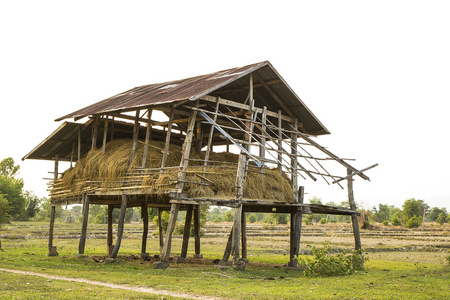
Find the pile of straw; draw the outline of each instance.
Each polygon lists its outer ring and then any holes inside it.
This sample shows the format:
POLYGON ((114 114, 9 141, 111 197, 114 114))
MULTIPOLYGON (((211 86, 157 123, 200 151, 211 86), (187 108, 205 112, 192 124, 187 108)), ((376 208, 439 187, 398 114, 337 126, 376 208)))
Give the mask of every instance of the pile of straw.
MULTIPOLYGON (((71 194, 79 194, 90 190, 105 191, 127 187, 138 189, 143 192, 162 194, 175 188, 177 180, 178 168, 168 168, 161 174, 160 170, 164 147, 162 142, 151 141, 146 160, 145 170, 141 170, 144 147, 143 143, 139 142, 135 156, 130 164, 131 148, 131 140, 114 140, 106 144, 105 154, 101 149, 95 149, 90 151, 76 163, 75 167, 68 169, 63 175, 60 181, 52 190, 52 197, 56 196, 58 191, 65 191, 71 194)), ((209 162, 205 172, 203 172, 203 162, 190 160, 183 191, 190 197, 235 198, 236 171, 238 154, 225 153, 211 153, 209 162)), ((289 202, 292 202, 292 186, 288 177, 284 174, 280 175, 276 169, 266 169, 265 174, 261 174, 259 168, 249 162, 249 170, 244 185, 244 198, 289 202)), ((171 144, 167 156, 165 167, 177 167, 180 163, 182 150, 180 146, 171 144)), ((190 159, 202 159, 204 152, 200 158, 192 149, 190 159)))

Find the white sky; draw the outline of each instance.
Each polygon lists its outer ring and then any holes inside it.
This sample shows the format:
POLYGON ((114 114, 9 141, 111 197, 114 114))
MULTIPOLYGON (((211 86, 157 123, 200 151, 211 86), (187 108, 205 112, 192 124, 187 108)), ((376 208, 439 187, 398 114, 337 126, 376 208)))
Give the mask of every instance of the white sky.
MULTIPOLYGON (((423 199, 432 207, 450 207, 449 103, 450 95, 450 1, 220 1, 153 1, 89 1, 42 1, 0 1, 0 142, 0 159, 12 156, 20 165, 26 188, 41 196, 47 195, 44 177, 49 177, 54 163, 20 159, 60 125, 53 120, 68 113, 136 86, 188 77, 269 60, 293 89, 332 134, 316 140, 341 157, 358 159, 351 164, 361 169, 378 162, 378 167, 367 172, 372 182, 357 179, 355 183, 355 198, 369 208, 379 203, 390 204, 400 207, 409 198, 423 199)), ((335 185, 329 186, 323 182, 313 183, 309 178, 306 184, 307 199, 317 195, 325 202, 346 200, 346 194, 335 185)))

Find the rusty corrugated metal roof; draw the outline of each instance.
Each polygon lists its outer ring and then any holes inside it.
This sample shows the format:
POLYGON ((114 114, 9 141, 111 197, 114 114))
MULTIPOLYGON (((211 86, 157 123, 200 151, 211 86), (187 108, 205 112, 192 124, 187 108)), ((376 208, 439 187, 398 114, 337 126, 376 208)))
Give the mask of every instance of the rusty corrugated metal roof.
POLYGON ((284 114, 297 118, 308 132, 315 135, 329 134, 326 128, 301 100, 268 61, 258 63, 185 79, 170 81, 162 83, 139 86, 86 107, 54 120, 59 121, 69 118, 80 118, 93 115, 144 108, 151 106, 189 100, 195 100, 206 95, 220 96, 233 101, 243 102, 246 96, 242 97, 243 87, 248 86, 249 74, 254 73, 256 78, 255 83, 272 82, 270 87, 280 100, 275 99, 271 93, 263 86, 255 87, 255 105, 261 107, 265 105, 272 111, 282 110, 284 114), (233 89, 240 89, 240 92, 233 92, 233 89), (263 104, 258 105, 259 99, 263 104))

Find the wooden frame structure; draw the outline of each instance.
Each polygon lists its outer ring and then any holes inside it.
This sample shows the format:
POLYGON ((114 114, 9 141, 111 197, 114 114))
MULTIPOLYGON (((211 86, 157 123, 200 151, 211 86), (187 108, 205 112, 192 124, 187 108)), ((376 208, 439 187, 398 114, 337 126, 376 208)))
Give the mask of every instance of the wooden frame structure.
POLYGON ((353 177, 358 176, 366 180, 370 179, 363 172, 375 166, 359 170, 350 165, 347 160, 339 157, 314 141, 311 137, 329 133, 291 89, 269 62, 263 62, 258 64, 222 71, 193 78, 136 88, 92 105, 59 119, 72 118, 76 120, 89 117, 85 123, 65 123, 28 154, 24 159, 49 159, 55 162, 54 177, 50 184, 52 211, 49 236, 49 255, 58 255, 53 242, 54 218, 54 206, 78 203, 83 203, 83 217, 79 245, 79 254, 84 254, 90 204, 108 205, 107 253, 113 258, 117 258, 123 234, 126 207, 142 207, 143 230, 141 256, 146 257, 148 226, 147 206, 157 208, 160 223, 162 210, 170 210, 170 217, 165 236, 160 232, 161 262, 168 263, 171 252, 172 235, 179 210, 186 210, 186 216, 181 254, 181 258, 186 258, 191 223, 194 219, 195 256, 201 257, 199 205, 231 207, 234 211, 234 222, 222 260, 226 264, 232 255, 232 263, 238 264, 240 259, 247 259, 246 230, 245 214, 249 212, 287 213, 291 216, 290 235, 290 266, 297 266, 295 258, 299 253, 302 219, 303 214, 318 213, 352 215, 356 250, 361 248, 356 208, 353 193, 353 177), (118 179, 114 188, 104 186, 102 178, 89 181, 88 187, 76 192, 68 191, 61 187, 61 180, 58 176, 58 161, 63 160, 78 160, 91 149, 102 149, 104 154, 107 142, 119 138, 131 138, 130 164, 135 155, 138 143, 144 143, 143 166, 129 170, 125 176, 118 179), (185 190, 185 183, 207 186, 216 184, 208 178, 209 168, 216 163, 209 158, 214 148, 239 153, 238 163, 229 163, 228 168, 235 168, 235 196, 225 199, 218 197, 188 197, 185 190), (256 172, 264 175, 268 168, 276 168, 290 180, 292 188, 292 201, 244 198, 244 184, 249 173, 256 172), (307 204, 303 202, 304 188, 298 185, 300 178, 316 181, 318 177, 344 188, 339 182, 347 180, 349 208, 307 204), (148 175, 170 173, 176 173, 176 180, 171 188, 162 193, 142 189, 143 178, 148 175), (163 154, 160 168, 145 168, 147 155, 153 141, 164 142, 163 154), (166 167, 166 159, 171 145, 182 142, 182 154, 178 167, 166 167), (115 208, 120 209, 116 242, 113 246, 112 213, 115 208), (344 175, 332 175, 325 167, 329 162, 343 166, 344 175), (201 167, 203 171, 194 173, 202 181, 190 182, 187 178, 191 166, 201 167), (168 121, 155 120, 151 117, 156 110, 167 115, 168 121), (201 160, 192 158, 191 149, 200 153, 204 148, 204 156, 201 160))

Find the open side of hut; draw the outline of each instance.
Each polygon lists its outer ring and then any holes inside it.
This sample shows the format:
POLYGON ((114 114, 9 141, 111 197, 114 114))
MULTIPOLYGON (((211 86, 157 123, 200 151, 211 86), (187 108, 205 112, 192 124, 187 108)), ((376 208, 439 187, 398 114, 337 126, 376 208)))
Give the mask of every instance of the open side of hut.
MULTIPOLYGON (((288 85, 269 62, 255 64, 191 78, 137 87, 64 116, 55 121, 73 118, 75 122, 64 122, 60 127, 22 159, 49 159, 55 162, 54 177, 50 184, 50 199, 52 206, 49 237, 49 255, 58 255, 53 240, 55 205, 83 203, 83 217, 79 253, 84 254, 90 203, 108 205, 107 249, 112 258, 117 257, 121 242, 126 207, 157 207, 160 217, 162 210, 170 210, 170 219, 164 238, 160 232, 161 261, 167 263, 169 259, 173 231, 179 210, 187 210, 181 256, 186 257, 191 222, 194 217, 195 256, 200 256, 199 205, 234 207, 234 222, 222 261, 228 261, 231 253, 234 264, 241 258, 247 259, 245 213, 250 212, 287 213, 291 214, 290 249, 290 265, 295 266, 299 248, 303 214, 318 213, 352 215, 356 250, 361 248, 356 208, 353 193, 353 176, 369 179, 363 172, 375 166, 359 170, 317 143, 313 137, 330 133, 288 85), (303 204, 304 188, 298 184, 300 178, 315 180, 320 177, 330 184, 340 185, 347 180, 349 209, 322 205, 303 204), (116 243, 113 247, 112 214, 114 208, 121 208, 116 243), (58 161, 69 161, 77 163, 60 175, 58 161), (339 165, 343 174, 332 174, 326 169, 329 164, 339 165), (83 124, 75 121, 88 118, 83 124), (160 117, 162 112, 166 120, 160 117)), ((143 210, 142 256, 146 255, 148 224, 147 208, 143 210)))

